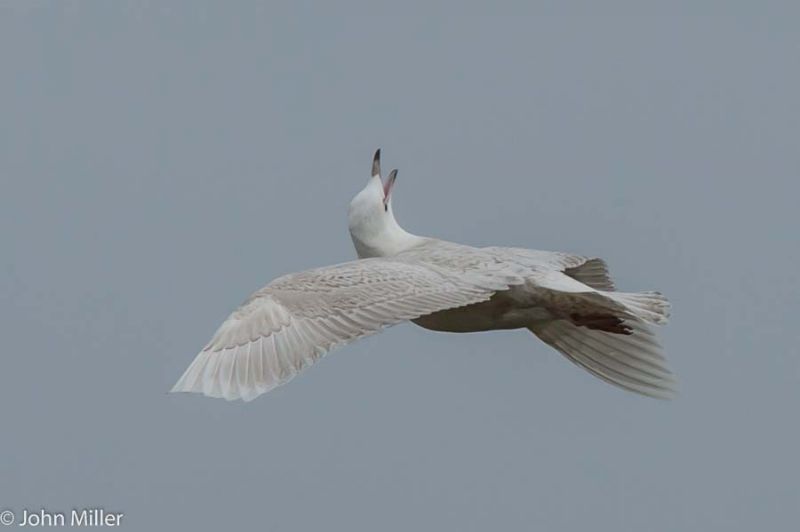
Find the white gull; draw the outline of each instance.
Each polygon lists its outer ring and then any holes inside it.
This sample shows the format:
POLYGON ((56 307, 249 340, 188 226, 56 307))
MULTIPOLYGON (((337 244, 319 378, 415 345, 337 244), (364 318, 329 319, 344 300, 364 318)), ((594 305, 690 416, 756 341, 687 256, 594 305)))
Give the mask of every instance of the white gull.
POLYGON ((502 247, 478 248, 411 234, 400 227, 393 214, 391 193, 398 173, 394 169, 384 183, 380 174, 380 149, 373 160, 371 180, 351 201, 348 215, 350 232, 359 260, 281 276, 250 296, 221 326, 174 386, 172 392, 197 392, 209 396, 248 401, 288 381, 332 349, 407 320, 436 331, 463 332, 526 328, 581 368, 620 388, 657 398, 672 398, 675 383, 651 326, 667 323, 670 303, 658 292, 625 293, 616 291, 604 261, 565 253, 502 247))

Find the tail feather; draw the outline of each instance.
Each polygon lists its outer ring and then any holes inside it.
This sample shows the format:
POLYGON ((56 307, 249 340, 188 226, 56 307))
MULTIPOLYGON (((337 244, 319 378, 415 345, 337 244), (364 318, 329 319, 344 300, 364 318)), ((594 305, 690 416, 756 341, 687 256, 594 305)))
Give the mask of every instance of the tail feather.
POLYGON ((668 322, 671 307, 669 302, 665 296, 658 292, 651 291, 649 292, 630 293, 622 292, 605 292, 602 294, 622 305, 636 317, 648 323, 659 325, 663 325, 668 322))

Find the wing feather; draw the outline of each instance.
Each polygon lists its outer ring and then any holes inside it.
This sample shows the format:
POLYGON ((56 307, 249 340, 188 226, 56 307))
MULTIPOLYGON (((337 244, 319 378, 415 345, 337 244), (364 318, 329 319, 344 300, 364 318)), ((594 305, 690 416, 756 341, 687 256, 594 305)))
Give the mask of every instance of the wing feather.
POLYGON ((637 320, 626 322, 632 327, 633 335, 620 335, 578 327, 565 320, 551 320, 529 327, 539 338, 563 354, 567 359, 605 381, 621 388, 641 394, 662 399, 669 399, 675 395, 675 378, 667 366, 659 345, 654 335, 647 325, 637 320))
POLYGON ((592 258, 578 266, 568 267, 564 269, 564 273, 584 284, 598 290, 607 291, 615 291, 615 286, 610 274, 607 265, 604 260, 597 258, 592 258))
POLYGON ((196 392, 215 397, 250 400, 286 382, 334 348, 392 325, 438 311, 484 301, 490 298, 497 289, 507 288, 514 277, 504 272, 502 280, 495 274, 453 275, 435 265, 388 259, 366 259, 280 277, 254 294, 232 313, 174 386, 172 391, 196 392))

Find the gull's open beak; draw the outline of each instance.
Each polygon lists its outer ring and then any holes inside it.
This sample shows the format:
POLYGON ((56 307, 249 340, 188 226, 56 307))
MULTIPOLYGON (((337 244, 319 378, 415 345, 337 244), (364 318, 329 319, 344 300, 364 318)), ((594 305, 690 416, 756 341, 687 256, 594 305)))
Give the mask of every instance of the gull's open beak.
POLYGON ((380 165, 380 157, 381 151, 379 147, 375 152, 372 164, 372 177, 378 176, 379 178, 381 174, 380 165))
POLYGON ((383 202, 385 210, 388 210, 388 205, 392 189, 395 182, 398 170, 394 168, 390 173, 386 181, 383 186, 384 196, 383 202))
MULTIPOLYGON (((385 183, 382 183, 384 196, 383 201, 384 209, 388 211, 388 206, 390 194, 397 176, 397 169, 393 169, 390 173, 385 183)), ((382 182, 381 175, 380 158, 381 152, 380 148, 376 150, 373 158, 372 167, 372 177, 378 177, 382 182)))

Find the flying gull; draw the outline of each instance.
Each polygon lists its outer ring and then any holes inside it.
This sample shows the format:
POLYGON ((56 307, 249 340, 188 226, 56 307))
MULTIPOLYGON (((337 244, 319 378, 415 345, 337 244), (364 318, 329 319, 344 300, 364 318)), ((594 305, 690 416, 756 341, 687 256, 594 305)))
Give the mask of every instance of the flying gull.
POLYGON ((256 292, 228 317, 174 386, 172 392, 197 392, 208 396, 248 401, 288 381, 333 349, 407 320, 427 329, 452 333, 525 328, 580 367, 611 384, 646 396, 667 399, 674 395, 675 381, 651 326, 667 323, 669 303, 659 292, 616 292, 604 260, 565 253, 503 247, 474 247, 408 233, 396 222, 392 207, 392 193, 398 170, 392 170, 385 181, 381 177, 379 149, 373 159, 371 179, 349 204, 348 222, 358 260, 281 276, 256 292))

